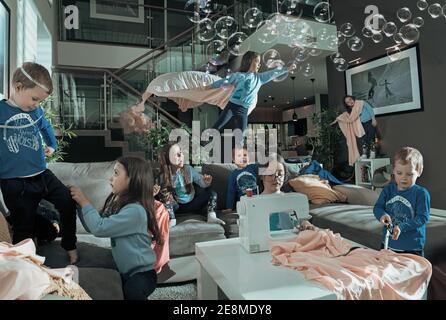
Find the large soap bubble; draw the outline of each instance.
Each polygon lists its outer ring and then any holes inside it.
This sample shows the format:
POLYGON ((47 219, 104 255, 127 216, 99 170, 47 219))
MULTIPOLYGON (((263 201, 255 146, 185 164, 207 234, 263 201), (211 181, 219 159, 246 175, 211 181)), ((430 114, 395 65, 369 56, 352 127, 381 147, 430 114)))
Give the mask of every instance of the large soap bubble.
POLYGON ((225 16, 220 18, 215 22, 215 28, 218 36, 223 39, 227 39, 237 30, 237 26, 236 22, 234 18, 229 16, 225 16))
POLYGON ((402 27, 401 27, 399 32, 401 35, 401 37, 405 44, 411 44, 417 42, 419 38, 420 34, 418 28, 413 24, 409 24, 402 27))
POLYGON ((286 65, 286 66, 289 71, 289 75, 296 75, 298 71, 298 62, 295 60, 290 60, 286 65))
POLYGON ((338 61, 336 60, 344 57, 342 55, 340 52, 336 52, 332 54, 329 57, 332 62, 338 61))
POLYGON ((420 0, 417 2, 417 6, 420 11, 423 11, 428 8, 428 2, 425 0, 420 0))
POLYGON ((362 31, 362 35, 365 37, 370 38, 374 35, 373 34, 372 30, 368 27, 363 27, 362 31))
MULTIPOLYGON (((285 67, 285 63, 281 60, 279 59, 271 62, 269 66, 270 69, 278 69, 280 70, 284 68, 285 67)), ((288 77, 288 73, 284 73, 284 74, 280 76, 273 79, 274 82, 279 82, 283 81, 288 77)))
POLYGON ((280 12, 284 14, 291 15, 294 17, 300 18, 302 16, 303 12, 303 5, 299 2, 302 2, 299 0, 284 0, 286 1, 282 1, 280 8, 280 12))
POLYGON ((280 54, 277 50, 273 49, 270 49, 263 53, 262 59, 263 63, 270 69, 269 64, 276 60, 280 60, 281 58, 280 54))
POLYGON ((356 36, 355 36, 351 38, 347 41, 347 47, 348 45, 349 49, 356 52, 362 50, 362 49, 364 45, 362 39, 356 36))
POLYGON ((412 14, 409 8, 405 7, 401 8, 397 11, 397 16, 400 21, 404 23, 411 19, 412 15, 412 14))
POLYGON ((254 7, 247 10, 244 15, 244 24, 250 28, 257 28, 259 25, 263 20, 263 15, 261 10, 255 7, 254 7))
POLYGON ((380 33, 384 28, 387 22, 387 21, 383 15, 379 14, 376 14, 372 16, 371 19, 367 20, 366 27, 367 27, 374 33, 380 33))
POLYGON ((206 51, 208 58, 209 56, 209 61, 214 65, 223 65, 226 61, 226 56, 224 53, 226 46, 226 44, 221 40, 212 40, 207 46, 206 51))
POLYGON ((346 71, 348 69, 349 65, 347 61, 343 58, 339 58, 334 61, 334 65, 337 71, 342 72, 346 71))
POLYGON ((443 14, 443 10, 440 4, 436 3, 434 3, 428 7, 428 12, 431 17, 435 19, 442 15, 443 14))
POLYGON ((384 27, 383 32, 387 37, 390 37, 394 35, 397 31, 397 27, 395 23, 393 22, 387 22, 384 27))
POLYGON ((302 65, 301 65, 299 69, 300 71, 305 77, 309 77, 313 75, 315 71, 315 70, 314 66, 310 63, 306 63, 302 65))
POLYGON ((186 15, 189 20, 194 23, 199 23, 208 17, 208 16, 211 12, 211 2, 206 0, 188 0, 185 5, 184 10, 187 11, 186 15))
POLYGON ((393 38, 396 44, 400 44, 404 42, 402 36, 403 35, 399 32, 395 34, 394 34, 393 38))
POLYGON ((292 54, 296 61, 301 62, 305 61, 306 60, 310 57, 309 50, 305 49, 307 48, 300 47, 298 47, 294 49, 292 54))
POLYGON ((314 7, 313 12, 314 18, 319 22, 328 22, 332 19, 334 15, 334 11, 332 9, 331 5, 327 2, 320 2, 314 7))
POLYGON ((378 43, 380 43, 383 39, 383 35, 380 33, 376 33, 374 34, 373 34, 372 38, 373 42, 378 43))
POLYGON ((424 19, 421 17, 416 17, 414 18, 412 23, 416 26, 418 27, 416 28, 421 28, 424 24, 424 19))
POLYGON ((207 18, 203 20, 198 24, 198 32, 197 37, 202 41, 207 42, 211 40, 215 37, 216 33, 216 31, 214 27, 214 23, 211 19, 207 18))
POLYGON ((337 38, 338 44, 339 46, 345 42, 346 41, 346 37, 339 31, 337 31, 337 38))
POLYGON ((339 32, 340 31, 344 36, 348 37, 352 37, 355 33, 355 30, 352 24, 348 22, 341 25, 339 32))
POLYGON ((277 24, 270 20, 263 20, 265 21, 261 22, 257 28, 258 34, 258 40, 263 43, 271 43, 275 41, 278 38, 279 34, 277 24))
POLYGON ((248 37, 245 33, 241 32, 237 32, 230 36, 227 43, 228 51, 232 54, 236 56, 238 56, 242 55, 248 51, 249 51, 250 47, 250 40, 249 42, 248 37))

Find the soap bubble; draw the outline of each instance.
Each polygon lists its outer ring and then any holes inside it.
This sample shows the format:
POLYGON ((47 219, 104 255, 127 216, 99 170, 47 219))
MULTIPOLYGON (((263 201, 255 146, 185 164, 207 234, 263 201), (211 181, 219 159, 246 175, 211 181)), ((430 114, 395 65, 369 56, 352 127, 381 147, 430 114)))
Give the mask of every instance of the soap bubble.
POLYGON ((342 25, 341 26, 339 31, 346 37, 351 37, 355 34, 355 30, 352 24, 350 23, 345 23, 342 25))
POLYGON ((380 33, 375 33, 377 34, 373 34, 372 39, 375 43, 378 43, 382 41, 383 39, 383 35, 380 33))
POLYGON ((224 81, 224 85, 228 85, 229 84, 229 80, 232 75, 233 75, 233 71, 229 68, 225 70, 224 79, 225 79, 224 81))
POLYGON ((284 14, 291 15, 294 17, 300 18, 302 16, 303 12, 303 8, 302 4, 299 4, 300 0, 285 0, 284 2, 283 0, 280 8, 280 12, 284 14))
POLYGON ((404 42, 402 36, 403 35, 399 32, 395 34, 394 34, 393 38, 395 42, 395 43, 400 44, 404 42))
POLYGON ((387 55, 392 62, 400 59, 401 57, 401 49, 397 46, 395 47, 389 48, 387 51, 387 55))
POLYGON ((306 22, 302 21, 298 21, 295 26, 296 33, 295 34, 293 38, 292 36, 291 43, 291 47, 302 46, 310 46, 316 42, 317 40, 314 36, 314 32, 310 25, 306 22))
POLYGON ((383 31, 386 36, 389 37, 393 36, 397 31, 397 27, 395 23, 393 22, 387 22, 384 27, 383 31))
POLYGON ((247 10, 244 15, 244 24, 250 28, 257 28, 259 25, 263 20, 263 15, 261 10, 255 7, 254 7, 247 10))
POLYGON ((189 20, 194 23, 199 23, 205 19, 207 18, 211 11, 211 3, 210 1, 202 0, 188 0, 185 5, 184 10, 188 12, 186 14, 189 20))
POLYGON ((305 77, 309 77, 313 75, 315 71, 315 70, 314 66, 310 63, 306 63, 302 65, 301 65, 299 69, 305 77))
POLYGON ((286 64, 288 71, 289 69, 289 75, 296 75, 298 71, 298 62, 295 60, 291 60, 286 64))
POLYGON ((424 24, 424 19, 421 17, 416 17, 413 19, 413 23, 417 28, 421 28, 424 24))
POLYGON ((339 46, 345 42, 346 41, 346 37, 339 31, 337 31, 337 38, 338 44, 339 46))
POLYGON ((305 61, 306 60, 310 57, 309 50, 305 49, 307 48, 301 48, 299 47, 294 50, 293 51, 293 56, 294 56, 296 61, 301 62, 305 61))
POLYGON ((211 40, 215 37, 216 32, 214 28, 214 23, 211 19, 207 18, 199 22, 198 27, 199 29, 197 37, 202 41, 207 42, 211 40))
MULTIPOLYGON (((280 59, 272 61, 268 67, 268 68, 272 69, 276 69, 277 68, 281 70, 282 69, 285 67, 285 63, 281 60, 280 59)), ((282 75, 273 79, 274 82, 281 82, 285 80, 288 76, 288 73, 286 73, 282 75)))
POLYGON ((341 53, 340 52, 336 52, 332 54, 329 57, 332 62, 334 62, 341 58, 343 58, 341 53))
POLYGON ((405 44, 411 44, 416 42, 417 41, 418 41, 420 33, 419 32, 418 28, 413 24, 409 24, 400 28, 401 37, 405 44))
POLYGON ((420 11, 423 11, 428 8, 428 4, 426 0, 420 0, 417 2, 417 6, 420 11))
POLYGON ((346 71, 348 69, 349 65, 347 61, 343 58, 338 58, 334 63, 334 65, 337 71, 342 72, 346 71))
POLYGON ((440 4, 436 3, 434 3, 428 7, 428 12, 432 18, 436 19, 437 18, 443 14, 443 10, 440 4))
POLYGON ((242 32, 237 32, 230 36, 227 44, 228 50, 232 55, 238 56, 242 55, 251 49, 250 48, 250 41, 246 39, 249 37, 244 33, 242 32))
POLYGON ((228 39, 237 29, 237 25, 235 19, 229 16, 225 16, 220 18, 215 22, 215 28, 218 36, 223 39, 228 39))
POLYGON ((328 22, 332 19, 334 15, 334 11, 332 10, 331 5, 327 2, 320 2, 314 7, 313 12, 314 17, 316 21, 321 22, 328 22))
POLYGON ((364 45, 362 39, 356 36, 355 36, 351 38, 347 41, 347 46, 353 51, 360 51, 363 47, 364 45))
POLYGON ((368 27, 363 27, 362 32, 362 34, 364 37, 371 38, 373 34, 372 30, 368 27))
POLYGON ((263 43, 271 43, 275 41, 278 38, 279 34, 277 26, 277 24, 270 20, 263 20, 265 21, 261 22, 257 28, 258 34, 258 40, 263 43))
POLYGON ((226 44, 221 40, 213 40, 207 45, 206 52, 210 62, 215 65, 222 65, 226 62, 226 58, 224 53, 226 46, 226 44))
POLYGON ((367 27, 374 33, 380 33, 384 28, 387 22, 384 16, 380 14, 376 14, 372 16, 371 19, 367 20, 366 27, 367 27))
POLYGON ((412 14, 409 8, 405 7, 401 8, 397 11, 397 16, 400 21, 404 23, 405 22, 412 18, 412 14))
POLYGON ((315 48, 311 48, 311 50, 310 48, 308 52, 309 54, 309 55, 314 57, 319 56, 322 52, 322 50, 320 49, 315 48))
POLYGON ((280 60, 281 59, 280 54, 277 50, 273 49, 269 49, 263 54, 262 59, 263 63, 270 69, 269 64, 276 60, 280 60))

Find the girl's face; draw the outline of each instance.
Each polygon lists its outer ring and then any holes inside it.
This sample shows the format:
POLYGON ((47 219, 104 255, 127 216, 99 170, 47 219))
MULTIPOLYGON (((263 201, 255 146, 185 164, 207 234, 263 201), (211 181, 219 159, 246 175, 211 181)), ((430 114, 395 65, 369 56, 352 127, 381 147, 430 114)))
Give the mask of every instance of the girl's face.
POLYGON ((261 66, 260 57, 261 56, 258 56, 252 60, 249 71, 252 72, 258 72, 261 66))
POLYGON ((44 100, 48 97, 48 93, 41 88, 37 86, 33 88, 29 89, 23 88, 22 84, 19 83, 14 86, 14 88, 11 99, 18 105, 21 110, 26 112, 30 112, 36 109, 40 104, 44 100))
POLYGON ((350 97, 346 97, 348 98, 344 98, 346 99, 344 100, 346 105, 347 106, 351 108, 354 106, 355 100, 350 97))
POLYGON ((114 194, 118 195, 123 193, 128 190, 130 179, 124 167, 121 163, 117 162, 116 162, 114 166, 114 173, 110 180, 113 194, 114 194))
POLYGON ((182 152, 180 147, 176 144, 172 146, 169 151, 169 160, 171 165, 177 168, 182 168, 184 165, 184 155, 182 152))
POLYGON ((263 175, 262 178, 263 183, 264 187, 264 194, 271 194, 280 192, 281 187, 283 186, 285 175, 285 169, 283 164, 276 161, 274 161, 270 163, 270 167, 271 165, 275 173, 273 173, 269 175, 263 175))

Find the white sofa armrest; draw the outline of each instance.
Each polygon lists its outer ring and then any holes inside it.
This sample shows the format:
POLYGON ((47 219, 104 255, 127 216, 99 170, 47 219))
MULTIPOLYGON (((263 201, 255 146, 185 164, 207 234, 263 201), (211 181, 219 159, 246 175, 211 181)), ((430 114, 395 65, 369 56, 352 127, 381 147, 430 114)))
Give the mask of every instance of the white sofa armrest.
POLYGON ((335 190, 344 193, 347 197, 347 201, 349 204, 374 206, 379 197, 379 193, 370 189, 355 185, 351 184, 346 184, 342 185, 337 185, 332 188, 335 190))

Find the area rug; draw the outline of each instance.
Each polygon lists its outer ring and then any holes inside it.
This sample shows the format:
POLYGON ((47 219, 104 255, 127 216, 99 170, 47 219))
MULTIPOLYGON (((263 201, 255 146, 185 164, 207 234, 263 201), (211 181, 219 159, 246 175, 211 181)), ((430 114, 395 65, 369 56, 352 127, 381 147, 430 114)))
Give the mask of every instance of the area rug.
POLYGON ((197 292, 196 281, 177 285, 159 285, 155 290, 148 298, 148 300, 197 300, 197 292))

